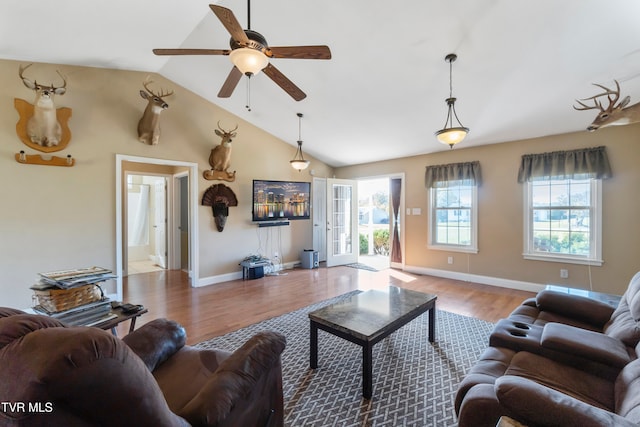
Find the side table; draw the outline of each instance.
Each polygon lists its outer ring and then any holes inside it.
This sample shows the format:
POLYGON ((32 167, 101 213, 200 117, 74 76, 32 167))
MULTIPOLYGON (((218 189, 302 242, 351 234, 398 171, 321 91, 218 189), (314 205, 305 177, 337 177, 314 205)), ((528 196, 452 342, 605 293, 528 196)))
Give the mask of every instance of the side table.
POLYGON ((113 335, 117 337, 117 332, 116 327, 121 323, 130 320, 129 333, 134 331, 137 318, 144 314, 148 313, 148 310, 144 307, 139 310, 135 312, 131 312, 125 313, 122 307, 111 308, 111 316, 117 316, 110 319, 100 323, 89 325, 86 326, 94 326, 106 330, 110 329, 113 335))

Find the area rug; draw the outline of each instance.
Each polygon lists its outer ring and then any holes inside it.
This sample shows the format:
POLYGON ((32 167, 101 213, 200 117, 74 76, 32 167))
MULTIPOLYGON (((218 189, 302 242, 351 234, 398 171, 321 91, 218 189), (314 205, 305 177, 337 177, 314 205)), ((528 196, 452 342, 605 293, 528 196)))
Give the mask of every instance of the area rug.
POLYGON ((275 330, 287 336, 287 346, 282 355, 285 425, 290 427, 307 426, 319 427, 334 426, 347 427, 382 426, 386 427, 409 426, 455 426, 454 397, 459 383, 487 346, 489 335, 494 325, 488 322, 439 310, 436 315, 436 343, 428 343, 428 314, 422 315, 374 346, 373 351, 374 376, 373 381, 373 396, 371 400, 362 398, 362 354, 361 347, 319 330, 319 367, 315 370, 309 370, 309 326, 308 313, 360 291, 355 291, 239 330, 198 344, 201 348, 217 348, 234 351, 258 331, 275 330))

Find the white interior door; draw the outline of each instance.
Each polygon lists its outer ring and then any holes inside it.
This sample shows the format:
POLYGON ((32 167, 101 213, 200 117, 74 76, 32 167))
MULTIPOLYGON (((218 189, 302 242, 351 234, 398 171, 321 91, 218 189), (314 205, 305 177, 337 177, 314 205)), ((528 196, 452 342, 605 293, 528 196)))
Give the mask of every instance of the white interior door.
POLYGON ((153 222, 153 226, 155 249, 152 258, 155 263, 162 268, 167 268, 167 233, 166 186, 166 178, 155 180, 154 187, 155 205, 153 222))
POLYGON ((327 179, 327 267, 349 264, 357 262, 359 246, 358 225, 357 182, 352 180, 336 179, 327 179))
POLYGON ((313 228, 312 233, 313 245, 313 249, 318 252, 319 263, 327 260, 327 198, 326 179, 322 178, 313 178, 313 207, 312 212, 313 216, 312 220, 313 228))

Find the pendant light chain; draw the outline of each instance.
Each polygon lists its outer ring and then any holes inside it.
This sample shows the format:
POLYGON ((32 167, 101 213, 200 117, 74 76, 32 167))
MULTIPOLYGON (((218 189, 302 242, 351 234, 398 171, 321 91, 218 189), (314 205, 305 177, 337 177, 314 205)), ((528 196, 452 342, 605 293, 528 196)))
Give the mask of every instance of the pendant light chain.
POLYGON ((247 84, 246 103, 245 107, 249 112, 251 111, 250 96, 250 86, 251 76, 247 76, 247 84))

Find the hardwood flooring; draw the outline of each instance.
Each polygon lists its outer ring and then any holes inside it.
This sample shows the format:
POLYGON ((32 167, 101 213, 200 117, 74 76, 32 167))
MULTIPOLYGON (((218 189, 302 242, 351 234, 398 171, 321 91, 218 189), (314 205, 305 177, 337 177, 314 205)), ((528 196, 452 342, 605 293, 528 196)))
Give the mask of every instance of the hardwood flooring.
MULTIPOLYGON (((124 279, 124 301, 145 306, 150 312, 138 318, 137 327, 156 318, 163 317, 175 320, 185 327, 188 337, 188 344, 194 344, 226 333, 357 289, 364 290, 387 287, 388 284, 438 295, 437 308, 448 311, 493 322, 505 317, 525 299, 534 295, 534 293, 429 276, 411 274, 392 269, 375 272, 345 266, 328 268, 284 270, 281 275, 246 281, 238 280, 196 288, 190 287, 186 273, 179 271, 164 271, 131 275, 124 279)), ((120 336, 127 333, 129 325, 127 321, 117 328, 120 336)))

